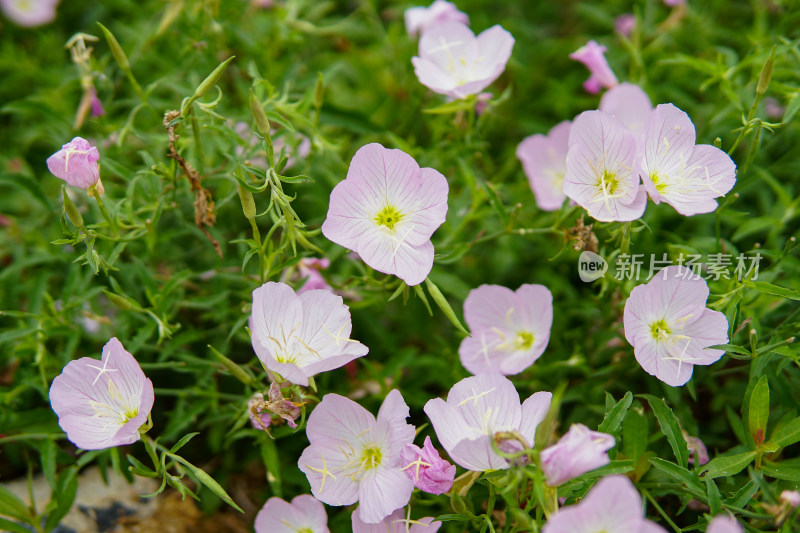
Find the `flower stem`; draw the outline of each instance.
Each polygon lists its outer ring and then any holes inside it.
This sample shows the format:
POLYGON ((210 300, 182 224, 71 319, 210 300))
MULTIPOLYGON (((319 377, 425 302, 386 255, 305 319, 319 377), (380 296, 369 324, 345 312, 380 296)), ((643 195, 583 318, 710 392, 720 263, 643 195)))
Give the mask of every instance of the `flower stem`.
POLYGON ((118 232, 117 228, 116 223, 105 206, 105 205, 96 187, 89 188, 89 194, 95 198, 97 202, 101 214, 108 224, 112 232, 113 237, 118 237, 118 232))

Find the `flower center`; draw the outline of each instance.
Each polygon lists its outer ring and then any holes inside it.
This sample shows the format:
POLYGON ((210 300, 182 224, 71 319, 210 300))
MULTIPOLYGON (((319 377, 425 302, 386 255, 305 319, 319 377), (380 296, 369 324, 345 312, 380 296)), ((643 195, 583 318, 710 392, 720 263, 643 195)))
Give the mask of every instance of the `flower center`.
POLYGON ((122 414, 124 421, 123 423, 127 423, 129 421, 133 419, 137 416, 139 411, 138 408, 130 408, 125 410, 122 414))
POLYGON ((607 169, 603 169, 598 182, 598 186, 608 195, 612 195, 616 194, 619 189, 620 183, 618 177, 607 169))
POLYGON ((532 345, 534 341, 534 336, 531 332, 527 331, 521 331, 517 333, 514 342, 514 346, 516 350, 528 350, 532 345))
POLYGON ((361 462, 363 469, 368 470, 372 468, 375 468, 381 464, 382 458, 382 452, 379 446, 375 445, 365 447, 362 453, 361 462))
POLYGON ((378 225, 384 226, 390 230, 394 230, 396 224, 400 222, 405 216, 405 215, 393 206, 387 205, 375 215, 374 220, 378 225))
POLYGON ((665 321, 662 319, 652 323, 650 327, 651 334, 655 340, 660 341, 666 340, 670 336, 670 331, 665 321))
POLYGON ((650 178, 656 189, 658 193, 663 194, 667 188, 667 184, 661 180, 660 176, 657 172, 653 172, 650 176, 650 178))

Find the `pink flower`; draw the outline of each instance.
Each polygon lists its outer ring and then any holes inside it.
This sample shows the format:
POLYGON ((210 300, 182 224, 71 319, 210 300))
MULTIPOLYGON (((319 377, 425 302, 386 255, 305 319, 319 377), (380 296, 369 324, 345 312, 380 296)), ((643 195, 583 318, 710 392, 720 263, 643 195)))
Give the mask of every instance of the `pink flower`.
POLYGON ((690 379, 694 365, 708 365, 718 360, 725 351, 707 348, 710 346, 727 343, 728 322, 724 314, 706 308, 709 291, 706 281, 684 266, 670 266, 663 269, 646 284, 641 284, 634 288, 626 303, 623 316, 625 337, 634 348, 635 357, 645 371, 672 386, 681 386, 690 379))
POLYGON ((684 437, 686 441, 689 452, 689 463, 692 464, 704 465, 709 462, 709 457, 707 449, 701 439, 684 434, 684 437))
POLYGON ((477 95, 476 98, 477 101, 475 107, 475 111, 478 116, 482 115, 485 111, 488 104, 491 100, 494 94, 490 92, 482 92, 477 95))
POLYGON ((604 55, 607 50, 605 46, 599 45, 595 40, 590 40, 587 44, 571 54, 569 57, 584 64, 590 73, 590 77, 583 85, 585 90, 590 93, 595 94, 603 88, 609 89, 615 86, 618 82, 604 55))
POLYGON ((254 350, 262 363, 269 371, 275 372, 294 384, 308 386, 308 378, 322 372, 336 369, 368 352, 368 348, 359 342, 349 338, 352 329, 350 313, 341 297, 326 290, 311 290, 298 295, 285 283, 268 282, 253 292, 253 305, 250 319, 251 339, 254 350))
POLYGON ((541 452, 541 468, 545 475, 547 484, 554 487, 585 473, 610 463, 607 451, 616 445, 613 436, 607 434, 589 430, 584 424, 573 424, 565 435, 554 445, 547 448, 541 452))
POLYGON ((374 524, 364 523, 359 517, 357 512, 352 512, 352 533, 436 533, 441 526, 441 522, 437 521, 430 517, 413 520, 406 516, 402 509, 398 509, 378 523, 374 524))
POLYGON ((563 190, 563 182, 566 169, 566 160, 569 136, 572 123, 568 121, 563 121, 552 128, 547 135, 537 134, 525 138, 517 147, 516 154, 520 160, 539 208, 548 211, 558 210, 563 204, 566 197, 563 190))
POLYGON ((421 83, 435 92, 460 99, 480 92, 500 76, 504 70, 514 44, 514 39, 509 32, 498 25, 493 26, 477 36, 464 24, 457 22, 448 22, 431 27, 423 34, 419 43, 419 57, 411 58, 416 74, 421 83))
POLYGON ((588 111, 580 114, 575 120, 570 131, 563 190, 566 196, 580 205, 594 218, 602 222, 635 220, 641 217, 646 207, 647 197, 645 189, 641 187, 637 170, 637 140, 633 133, 627 129, 619 119, 601 111, 588 111))
POLYGON ((780 495, 779 499, 783 502, 787 503, 793 508, 800 506, 800 492, 793 490, 794 491, 787 490, 783 490, 780 495))
POLYGON ((641 130, 653 107, 648 95, 637 85, 625 82, 610 89, 601 97, 598 109, 616 117, 629 129, 635 132, 641 130))
POLYGON ((59 0, 0 0, 0 7, 6 16, 18 25, 25 27, 35 27, 43 25, 53 21, 56 15, 56 10, 59 0))
POLYGON ((418 7, 408 8, 405 12, 404 16, 407 33, 410 37, 414 37, 439 24, 452 21, 469 25, 469 16, 462 12, 452 3, 445 0, 436 0, 428 7, 418 7))
POLYGON ((630 13, 626 13, 615 18, 614 22, 614 26, 615 30, 621 35, 627 38, 631 35, 636 26, 636 19, 634 15, 630 13))
POLYGON ((437 495, 443 494, 451 489, 455 478, 456 467, 440 457, 438 451, 433 447, 430 437, 426 436, 422 450, 412 443, 405 445, 402 451, 402 468, 408 477, 414 481, 414 485, 422 491, 437 495))
POLYGON ((666 533, 665 529, 644 517, 641 498, 630 479, 621 475, 612 475, 601 479, 578 504, 562 508, 552 516, 544 526, 542 533, 597 533, 601 531, 627 533, 666 533))
POLYGON ((472 335, 464 339, 459 347, 459 356, 466 369, 474 374, 517 374, 532 365, 543 353, 549 341, 553 315, 552 295, 544 285, 524 284, 516 292, 498 285, 482 285, 470 292, 464 303, 464 316, 472 335))
POLYGON ((706 530, 706 533, 743 533, 744 529, 743 528, 734 517, 727 515, 718 515, 710 521, 706 530))
POLYGON ((125 349, 117 338, 111 338, 103 348, 101 360, 85 357, 69 362, 58 377, 52 383, 49 394, 51 406, 59 418, 59 425, 66 433, 69 440, 81 449, 94 450, 135 443, 140 439, 139 429, 146 423, 154 402, 154 389, 151 381, 145 376, 135 358, 125 349))
POLYGON ((663 1, 666 6, 673 7, 684 5, 686 5, 687 1, 688 0, 663 0, 663 1))
POLYGON ((277 497, 269 498, 256 517, 254 527, 256 533, 330 533, 327 524, 327 515, 323 504, 311 495, 305 494, 294 498, 291 503, 277 497))
POLYGON ((376 418, 353 400, 334 394, 327 394, 309 416, 306 431, 310 444, 301 455, 297 465, 307 476, 315 497, 328 505, 341 506, 361 502, 357 511, 360 521, 375 524, 407 504, 414 487, 413 481, 405 475, 401 467, 401 453, 405 444, 414 442, 415 428, 405 422, 410 412, 399 391, 393 389, 387 396, 376 418))
POLYGON ((251 421, 252 427, 267 431, 272 421, 272 415, 274 414, 284 419, 287 423, 293 429, 297 427, 295 420, 301 416, 301 409, 289 400, 284 399, 280 390, 280 386, 274 381, 270 384, 269 394, 269 399, 266 401, 262 393, 255 393, 250 399, 248 405, 248 411, 251 421))
POLYGON ((49 171, 58 178, 66 181, 69 185, 86 190, 94 186, 99 181, 99 170, 98 165, 99 153, 96 147, 91 146, 89 142, 80 137, 75 137, 72 141, 62 146, 61 150, 50 156, 46 161, 49 171))
POLYGON ((102 105, 102 103, 98 98, 96 89, 92 86, 90 90, 91 92, 91 98, 90 102, 91 108, 91 113, 92 117, 97 117, 105 115, 106 113, 102 105))
POLYGON ((301 294, 310 290, 315 290, 319 289, 332 290, 322 275, 320 271, 329 267, 331 261, 327 258, 303 258, 298 263, 299 278, 304 281, 302 286, 297 292, 301 294))
POLYGON ((736 182, 736 166, 726 153, 712 145, 695 145, 695 131, 693 123, 685 113, 671 104, 660 104, 651 112, 642 130, 643 138, 643 149, 641 165, 642 178, 645 187, 656 204, 663 201, 671 205, 681 214, 687 216, 714 211, 717 206, 716 197, 724 196, 736 182))
POLYGON ((327 217, 322 226, 322 233, 330 240, 356 252, 367 265, 383 273, 396 275, 412 287, 424 281, 432 268, 434 248, 430 241, 432 233, 444 222, 447 211, 448 184, 443 175, 432 168, 421 168, 412 157, 400 150, 391 150, 374 143, 360 148, 351 161, 346 179, 339 183, 332 192, 327 217))
POLYGON ((552 396, 551 392, 537 392, 520 404, 519 396, 511 381, 499 374, 483 374, 463 379, 452 387, 446 401, 436 398, 428 401, 423 409, 431 421, 439 441, 456 463, 469 470, 482 471, 510 468, 508 461, 493 451, 492 441, 496 432, 517 432, 532 446, 537 425, 543 420, 550 406, 552 396))

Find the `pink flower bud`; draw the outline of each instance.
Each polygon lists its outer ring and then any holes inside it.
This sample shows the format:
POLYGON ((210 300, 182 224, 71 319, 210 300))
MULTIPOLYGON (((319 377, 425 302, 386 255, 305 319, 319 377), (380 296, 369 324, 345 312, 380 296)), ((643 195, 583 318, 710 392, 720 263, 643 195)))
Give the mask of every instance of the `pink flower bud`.
POLYGON ((584 87, 587 92, 594 94, 599 92, 601 88, 611 88, 617 85, 618 81, 610 67, 604 55, 607 50, 605 46, 599 45, 596 41, 592 40, 576 51, 572 53, 569 57, 584 64, 590 72, 590 78, 584 83, 584 87))
POLYGON ((709 458, 707 450, 703 442, 699 438, 687 435, 684 435, 689 452, 689 463, 692 464, 704 465, 709 462, 709 458))
POLYGON ((402 451, 402 469, 420 490, 437 495, 445 493, 452 488, 456 471, 456 467, 440 457, 438 452, 433 446, 429 436, 425 439, 423 449, 411 443, 405 445, 402 451))
POLYGON ((93 86, 91 89, 91 98, 90 102, 91 108, 91 113, 92 117, 97 117, 105 115, 106 113, 102 105, 102 103, 98 98, 96 89, 93 86))
POLYGON ((47 160, 47 165, 50 172, 57 177, 65 181, 70 185, 86 190, 95 185, 99 179, 99 170, 98 165, 99 153, 96 147, 91 146, 88 141, 80 137, 75 137, 72 141, 62 146, 61 150, 50 156, 47 160))
POLYGON ((636 24, 636 19, 634 15, 629 13, 626 13, 615 18, 614 23, 614 27, 617 32, 621 35, 625 37, 629 37, 635 28, 636 24))
POLYGON ((610 435, 603 433, 592 431, 582 424, 573 424, 568 432, 554 445, 542 451, 541 456, 541 467, 545 475, 547 484, 554 487, 560 485, 569 480, 589 471, 608 464, 610 460, 606 452, 615 445, 615 439, 610 435))
POLYGON ((783 490, 779 498, 781 502, 788 503, 791 507, 795 508, 800 506, 800 492, 795 491, 783 490))

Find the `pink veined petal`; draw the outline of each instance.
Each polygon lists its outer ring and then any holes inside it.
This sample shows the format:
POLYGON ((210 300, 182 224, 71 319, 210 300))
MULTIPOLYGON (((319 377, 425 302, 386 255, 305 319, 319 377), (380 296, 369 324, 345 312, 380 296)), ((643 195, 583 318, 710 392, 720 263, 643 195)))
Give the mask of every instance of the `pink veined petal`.
MULTIPOLYGON (((693 364, 700 365, 709 365, 719 360, 724 353, 724 350, 708 349, 706 347, 722 344, 727 344, 729 340, 727 335, 728 323, 724 314, 718 311, 703 309, 701 317, 680 330, 680 334, 690 338, 691 342, 685 351, 693 364)), ((680 340, 676 349, 683 353, 684 341, 680 340)))
POLYGON ((362 406, 352 400, 337 394, 326 394, 321 402, 312 412, 308 419, 306 433, 309 441, 313 444, 319 441, 333 441, 349 443, 360 442, 365 435, 374 430, 376 423, 374 416, 362 406))
POLYGON ((473 429, 473 438, 482 434, 488 434, 500 431, 518 430, 522 420, 522 414, 519 396, 512 382, 500 374, 482 374, 463 379, 453 386, 448 395, 447 403, 455 408, 469 427, 473 429))
POLYGON ((399 390, 393 389, 385 398, 377 417, 377 429, 378 438, 383 444, 384 455, 389 462, 384 465, 394 467, 400 465, 401 452, 405 444, 413 442, 416 432, 414 426, 407 423, 406 420, 410 415, 408 407, 399 390))
POLYGON ((652 285, 656 292, 654 294, 666 312, 664 316, 669 323, 680 321, 685 326, 698 319, 705 308, 709 294, 709 290, 706 280, 695 274, 688 268, 678 265, 671 265, 659 271, 647 284, 652 285))
POLYGON ((681 214, 687 216, 710 212, 716 209, 718 203, 712 199, 728 194, 736 182, 736 165, 725 152, 711 145, 696 145, 686 165, 686 179, 679 184, 671 187, 662 195, 665 202, 669 203, 681 214))
POLYGON ((439 441, 444 448, 452 455, 451 451, 461 440, 473 438, 475 434, 468 430, 456 409, 440 398, 435 398, 426 402, 423 410, 430 420, 439 441))
POLYGON ((488 435, 484 435, 470 440, 462 440, 454 447, 452 451, 448 450, 451 457, 456 463, 469 470, 478 471, 498 470, 510 468, 507 460, 496 454, 493 450, 491 441, 493 437, 488 435))
MULTIPOLYGON (((459 356, 463 366, 472 374, 488 374, 497 373, 512 374, 517 372, 510 371, 506 372, 501 366, 508 359, 509 354, 495 348, 504 342, 496 330, 485 329, 477 330, 472 329, 471 336, 463 339, 459 347, 459 356)), ((507 337, 512 335, 509 331, 502 332, 507 337)))
POLYGON ((275 497, 270 497, 256 516, 254 526, 256 533, 293 533, 298 530, 302 524, 296 521, 296 514, 293 506, 281 498, 275 497))
POLYGON ((450 21, 432 27, 421 36, 419 44, 419 57, 430 61, 439 68, 445 71, 453 67, 458 68, 462 58, 474 58, 477 54, 477 40, 473 32, 463 23, 450 21))
POLYGON ((421 168, 410 179, 400 182, 396 180, 393 186, 389 189, 387 196, 392 204, 397 207, 404 216, 402 220, 395 226, 397 234, 402 235, 405 241, 414 246, 419 246, 429 241, 432 235, 445 220, 447 211, 448 186, 446 178, 439 172, 431 168, 421 168))
POLYGON ((378 523, 366 523, 360 517, 360 511, 357 509, 352 512, 351 518, 352 526, 352 533, 396 533, 398 529, 398 525, 402 524, 405 519, 404 509, 397 509, 378 523))
POLYGON ((522 421, 520 425, 519 432, 528 442, 529 445, 533 446, 537 426, 544 418, 549 410, 552 399, 552 392, 540 391, 527 398, 522 404, 522 421))
POLYGON ((642 524, 642 507, 641 498, 630 480, 624 476, 612 475, 602 479, 594 486, 580 503, 560 509, 548 522, 543 529, 543 533, 595 533, 599 531, 618 532, 638 532, 642 524))
POLYGON ((334 439, 324 439, 305 448, 298 461, 298 467, 307 477, 314 497, 319 500, 329 505, 335 506, 350 505, 359 500, 359 483, 355 482, 352 476, 344 475, 353 469, 350 461, 343 451, 342 444, 334 439))
POLYGON ((667 530, 661 526, 649 520, 643 519, 639 528, 638 533, 667 533, 667 530))
POLYGON ((634 353, 637 360, 645 371, 671 386, 676 387, 683 385, 690 379, 693 371, 693 365, 691 361, 678 359, 667 349, 667 345, 663 342, 657 342, 650 333, 634 338, 634 353))
POLYGON ((454 91, 457 85, 457 81, 444 70, 432 61, 424 58, 416 57, 412 57, 412 64, 414 67, 416 75, 421 83, 430 89, 441 94, 447 94, 456 98, 456 95, 454 91))
POLYGON ((385 468, 380 466, 365 473, 359 485, 359 506, 357 510, 360 519, 366 523, 378 523, 397 509, 403 508, 409 501, 414 488, 413 481, 398 469, 385 468))
POLYGON ((283 283, 268 282, 253 291, 253 304, 250 325, 252 333, 252 345, 260 360, 266 364, 274 360, 280 351, 291 347, 294 342, 293 335, 299 332, 303 318, 302 304, 292 288, 283 283))
POLYGON ((358 241, 363 234, 374 229, 374 222, 369 215, 380 210, 383 196, 373 187, 362 187, 357 184, 346 179, 337 185, 331 193, 329 208, 326 218, 321 227, 323 235, 329 240, 349 249, 354 250, 357 246, 358 241))
POLYGON ((413 246, 403 240, 403 235, 392 235, 377 228, 359 238, 357 250, 364 262, 374 269, 387 274, 392 274, 402 279, 410 286, 418 285, 426 279, 432 268, 434 252, 433 246, 429 241, 418 246, 413 246))
POLYGON ((464 319, 472 332, 494 328, 506 323, 508 311, 514 307, 516 303, 515 293, 511 289, 498 285, 492 285, 484 284, 470 291, 464 303, 464 319))
POLYGON ((537 284, 523 284, 516 290, 514 298, 515 302, 514 311, 510 315, 510 320, 514 327, 532 331, 535 336, 535 345, 542 343, 542 351, 548 342, 553 318, 552 294, 546 286, 537 284))
POLYGON ((625 82, 610 89, 601 97, 598 109, 615 116, 628 128, 634 131, 640 130, 644 124, 653 108, 649 98, 642 88, 637 85, 625 82))
POLYGON ((687 114, 671 104, 659 104, 649 115, 642 129, 643 140, 642 169, 643 175, 648 177, 658 192, 662 196, 674 187, 691 156, 694 149, 696 136, 694 126, 687 114))
POLYGON ((327 515, 323 504, 318 500, 312 496, 307 494, 303 494, 295 497, 292 501, 291 504, 299 515, 305 518, 306 523, 311 527, 314 533, 330 533, 327 524, 327 515))
POLYGON ((571 121, 563 121, 551 129, 547 136, 539 134, 530 136, 524 139, 517 148, 516 153, 523 165, 524 170, 536 198, 537 206, 542 209, 550 211, 559 209, 563 203, 565 198, 562 187, 563 178, 565 172, 569 133, 571 125, 571 121))
POLYGON ((480 33, 477 37, 477 42, 479 53, 474 72, 475 77, 487 81, 487 85, 497 79, 505 69, 506 64, 510 58, 515 41, 512 35, 498 24, 480 33))
POLYGON ((327 358, 341 355, 345 353, 352 354, 353 358, 368 353, 368 348, 362 344, 349 339, 352 327, 349 308, 343 302, 342 297, 334 294, 327 290, 311 290, 303 293, 299 296, 303 309, 303 323, 300 329, 299 334, 304 344, 312 354, 307 365, 324 361, 327 358))

